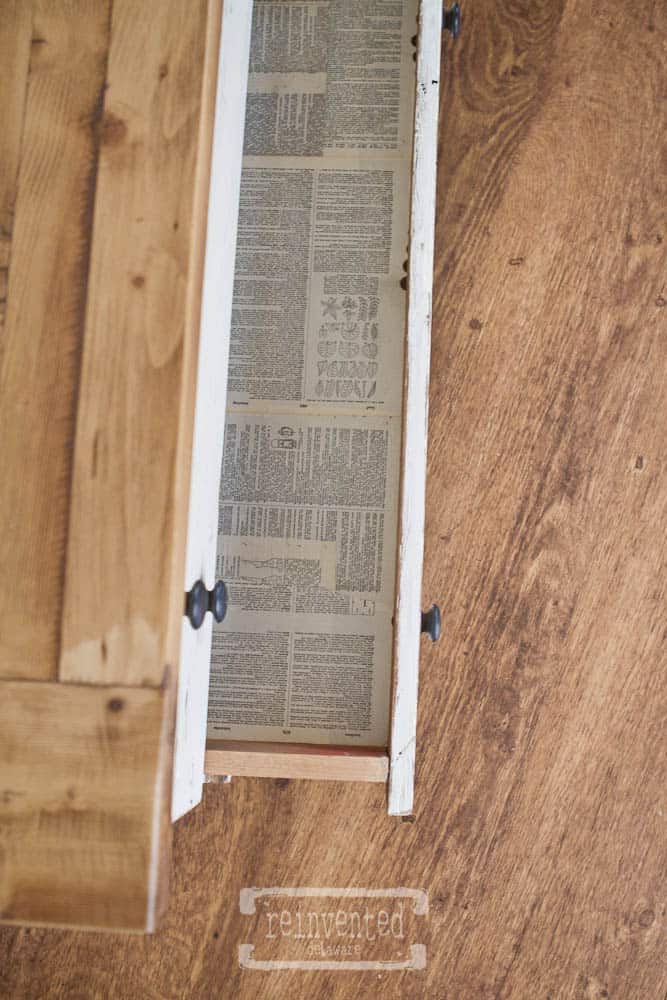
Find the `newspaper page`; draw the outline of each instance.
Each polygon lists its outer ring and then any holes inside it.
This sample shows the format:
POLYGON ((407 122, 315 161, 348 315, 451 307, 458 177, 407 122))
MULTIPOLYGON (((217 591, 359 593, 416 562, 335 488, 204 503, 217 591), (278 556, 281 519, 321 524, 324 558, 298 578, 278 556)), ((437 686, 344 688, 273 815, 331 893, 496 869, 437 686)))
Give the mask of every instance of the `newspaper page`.
POLYGON ((213 630, 208 737, 384 747, 388 743, 397 544, 406 306, 406 276, 413 134, 417 0, 255 0, 253 19, 228 379, 228 406, 220 496, 217 574, 228 587, 229 605, 225 622, 213 630))

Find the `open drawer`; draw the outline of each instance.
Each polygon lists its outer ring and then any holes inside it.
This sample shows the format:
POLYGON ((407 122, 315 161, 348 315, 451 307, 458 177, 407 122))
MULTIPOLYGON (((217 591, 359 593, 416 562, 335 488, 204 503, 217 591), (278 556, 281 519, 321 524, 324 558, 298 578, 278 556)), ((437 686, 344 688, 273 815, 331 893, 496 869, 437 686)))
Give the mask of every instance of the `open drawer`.
POLYGON ((224 622, 214 625, 210 613, 197 631, 184 621, 172 812, 176 819, 200 800, 203 776, 233 775, 388 782, 388 811, 399 816, 412 811, 420 632, 439 633, 439 611, 422 616, 421 603, 439 78, 442 7, 436 0, 410 0, 370 16, 361 7, 335 13, 324 4, 289 18, 279 4, 258 1, 254 9, 234 289, 220 280, 219 242, 230 234, 223 189, 215 188, 225 151, 214 145, 195 438, 186 588, 211 592, 217 578, 227 585, 228 609, 224 622))

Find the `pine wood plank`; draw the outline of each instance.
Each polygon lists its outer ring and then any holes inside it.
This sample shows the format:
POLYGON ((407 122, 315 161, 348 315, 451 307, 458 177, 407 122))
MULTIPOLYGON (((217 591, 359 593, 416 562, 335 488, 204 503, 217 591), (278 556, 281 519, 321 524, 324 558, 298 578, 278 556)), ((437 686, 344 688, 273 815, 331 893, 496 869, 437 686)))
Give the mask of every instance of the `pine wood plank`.
MULTIPOLYGON (((0 677, 54 678, 58 661, 73 438, 90 233, 90 212, 94 192, 97 148, 96 118, 103 92, 109 25, 109 2, 92 5, 81 0, 71 0, 64 18, 62 5, 43 0, 34 4, 29 73, 13 225, 5 326, 2 338, 0 381, 0 435, 2 439, 2 474, 0 478, 0 562, 4 581, 0 593, 0 677)), ((18 4, 18 11, 4 10, 9 18, 1 28, 6 39, 13 26, 17 34, 14 56, 0 71, 16 81, 2 93, 2 121, 7 123, 6 171, 2 194, 4 219, 13 199, 11 179, 16 163, 16 140, 25 80, 22 50, 30 4, 18 4)))
POLYGON ((204 768, 207 775, 235 775, 245 777, 285 778, 321 780, 387 782, 389 759, 385 752, 359 748, 337 748, 300 744, 291 744, 214 740, 207 741, 204 768))
POLYGON ((210 152, 210 123, 202 120, 202 87, 214 93, 219 32, 205 30, 207 16, 220 23, 220 0, 168 0, 157 5, 114 0, 98 174, 82 373, 79 395, 59 677, 68 681, 160 684, 167 665, 178 661, 184 595, 183 584, 202 264, 206 221, 206 168, 210 152))
POLYGON ((15 207, 17 182, 24 118, 31 40, 32 18, 32 6, 17 0, 0 0, 0 91, 3 103, 2 127, 0 131, 0 365, 2 356, 2 330, 6 308, 7 288, 11 241, 15 207))
POLYGON ((166 861, 168 850, 168 761, 163 738, 168 711, 166 694, 158 689, 81 686, 3 680, 0 684, 0 918, 5 921, 88 926, 109 929, 152 930, 165 902, 166 861))

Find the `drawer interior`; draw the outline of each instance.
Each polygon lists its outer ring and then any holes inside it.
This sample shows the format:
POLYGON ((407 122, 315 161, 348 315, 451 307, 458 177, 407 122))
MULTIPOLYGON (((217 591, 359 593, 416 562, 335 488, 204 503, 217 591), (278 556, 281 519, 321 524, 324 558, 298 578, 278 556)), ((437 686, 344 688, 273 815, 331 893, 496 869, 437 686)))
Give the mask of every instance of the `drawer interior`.
POLYGON ((397 16, 379 19, 366 13, 319 8, 310 24, 283 18, 274 5, 256 3, 252 26, 227 389, 227 408, 220 495, 216 576, 225 581, 229 602, 225 621, 213 630, 206 767, 257 770, 268 762, 285 772, 385 775, 389 736, 397 567, 405 349, 407 320, 407 278, 416 73, 417 1, 404 0, 397 16))

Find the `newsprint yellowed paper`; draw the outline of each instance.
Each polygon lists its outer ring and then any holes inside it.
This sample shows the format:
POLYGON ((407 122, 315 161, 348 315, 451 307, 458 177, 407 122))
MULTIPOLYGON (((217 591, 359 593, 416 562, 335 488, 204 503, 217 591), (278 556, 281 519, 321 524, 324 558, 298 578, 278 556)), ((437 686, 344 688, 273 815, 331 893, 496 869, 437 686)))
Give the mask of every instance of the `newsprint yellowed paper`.
POLYGON ((397 540, 406 301, 404 283, 408 238, 414 103, 417 0, 328 0, 301 2, 255 0, 253 20, 228 380, 228 407, 219 510, 218 575, 227 585, 230 603, 225 622, 214 629, 208 731, 211 738, 387 746, 388 736, 397 540))

